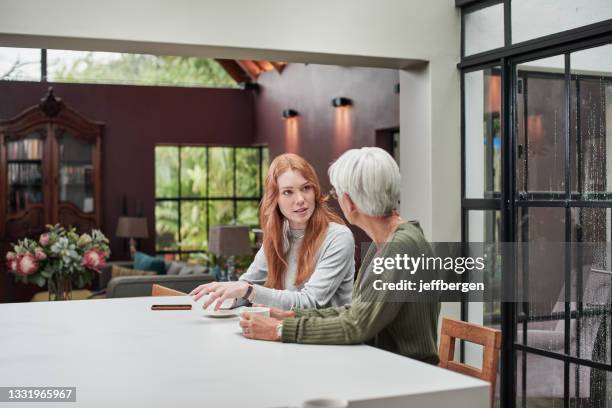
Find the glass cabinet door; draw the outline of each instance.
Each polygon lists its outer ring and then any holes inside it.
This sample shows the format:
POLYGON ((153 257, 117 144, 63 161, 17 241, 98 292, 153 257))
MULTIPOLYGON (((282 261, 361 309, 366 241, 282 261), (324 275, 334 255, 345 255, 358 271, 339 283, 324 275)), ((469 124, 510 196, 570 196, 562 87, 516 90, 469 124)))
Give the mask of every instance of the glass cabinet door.
POLYGON ((7 205, 7 214, 14 214, 28 209, 32 204, 43 204, 43 155, 44 141, 46 132, 43 130, 38 130, 29 134, 24 138, 10 140, 6 143, 7 165, 7 184, 8 188, 7 205))
POLYGON ((59 147, 59 165, 58 194, 60 202, 67 202, 71 203, 84 213, 94 213, 94 202, 93 166, 92 155, 94 145, 85 140, 76 137, 68 131, 62 129, 57 132, 57 139, 59 147))

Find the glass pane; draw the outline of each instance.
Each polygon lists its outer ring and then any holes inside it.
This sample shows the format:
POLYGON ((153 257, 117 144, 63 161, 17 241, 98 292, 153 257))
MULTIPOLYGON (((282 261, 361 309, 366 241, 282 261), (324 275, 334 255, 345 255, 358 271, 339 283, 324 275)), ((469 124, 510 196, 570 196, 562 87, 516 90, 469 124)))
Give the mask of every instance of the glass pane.
MULTIPOLYGON (((468 242, 473 243, 487 243, 484 250, 486 255, 487 265, 486 270, 491 272, 485 275, 484 280, 485 286, 491 290, 494 299, 501 299, 501 258, 498 254, 495 244, 500 242, 501 224, 501 212, 494 210, 473 210, 468 212, 468 242)), ((467 321, 477 324, 500 329, 501 317, 501 303, 497 301, 480 302, 468 301, 467 306, 467 321)), ((470 342, 465 342, 465 363, 481 368, 483 357, 483 347, 470 342)), ((482 256, 478 255, 470 253, 469 256, 482 256)), ((497 395, 496 400, 500 400, 497 395)))
POLYGON ((233 148, 219 147, 211 147, 209 150, 209 170, 210 174, 209 179, 209 197, 232 197, 234 194, 234 165, 233 148))
POLYGON ((572 166, 573 178, 578 178, 578 186, 573 185, 574 189, 586 195, 590 198, 608 198, 605 193, 612 192, 612 154, 608 154, 606 147, 612 143, 612 45, 599 47, 573 53, 569 56, 572 76, 572 139, 577 153, 576 157, 572 154, 572 166))
POLYGON ((0 80, 38 81, 41 80, 41 49, 0 47, 0 80))
POLYGON ((523 343, 524 326, 522 322, 527 318, 527 344, 534 347, 562 353, 564 349, 564 317, 565 307, 563 302, 565 290, 565 254, 563 246, 559 244, 565 242, 565 208, 546 208, 534 207, 532 208, 521 208, 519 212, 518 235, 520 242, 530 244, 519 247, 517 265, 519 298, 524 298, 529 302, 516 304, 521 315, 518 325, 517 341, 523 343))
POLYGON ((188 251, 201 250, 207 247, 207 233, 208 229, 206 223, 206 201, 183 201, 181 204, 181 250, 188 251))
POLYGON ((156 238, 156 251, 178 250, 179 234, 179 230, 178 225, 179 221, 178 212, 178 203, 171 201, 160 201, 156 203, 155 212, 156 238))
POLYGON ((93 168, 92 157, 93 145, 85 140, 77 138, 66 131, 61 131, 60 136, 58 138, 60 158, 59 191, 60 202, 70 202, 79 208, 82 212, 89 213, 94 212, 94 197, 93 168))
POLYGON ((218 201, 209 201, 209 227, 217 225, 221 225, 230 224, 235 219, 234 214, 233 205, 233 201, 227 200, 222 200, 218 201))
POLYGON ((563 400, 564 394, 564 365, 563 361, 528 353, 517 351, 517 407, 541 408, 545 407, 550 408, 564 408, 564 404, 563 400))
MULTIPOLYGON (((484 210, 480 211, 468 211, 468 238, 469 242, 479 243, 481 242, 489 244, 486 251, 490 254, 487 259, 491 264, 487 265, 487 270, 492 272, 486 276, 485 286, 491 290, 495 299, 501 299, 501 260, 499 257, 499 251, 495 249, 495 244, 501 242, 501 212, 494 210, 484 210)), ((485 302, 483 305, 483 314, 480 318, 480 322, 475 322, 487 326, 498 327, 500 323, 500 302, 485 302)), ((475 314, 473 318, 478 318, 475 314)))
POLYGON ((511 0, 512 42, 517 43, 567 30, 606 20, 612 18, 612 3, 608 0, 555 0, 551 1, 517 0, 511 0))
POLYGON ((260 179, 259 156, 259 149, 253 148, 236 148, 236 197, 260 197, 260 179))
POLYGON ((610 364, 610 353, 606 351, 610 343, 612 323, 611 319, 612 289, 612 270, 611 263, 612 259, 610 238, 612 233, 612 210, 604 208, 572 208, 572 241, 584 244, 574 245, 572 268, 572 292, 571 311, 577 315, 570 322, 571 333, 570 340, 570 347, 572 355, 586 359, 610 364))
POLYGON ((516 70, 517 80, 516 98, 518 159, 517 164, 517 187, 519 191, 527 191, 533 193, 552 192, 563 193, 565 189, 564 173, 565 159, 565 93, 564 60, 563 55, 550 58, 542 59, 518 65, 516 70))
POLYGON ((496 192, 501 192, 501 128, 500 124, 501 100, 501 76, 499 67, 466 73, 464 77, 465 91, 465 160, 466 198, 493 198, 496 192))
POLYGON ((465 51, 466 56, 490 50, 504 46, 504 11, 503 2, 492 6, 483 8, 469 13, 465 15, 464 25, 465 51))
POLYGON ((263 172, 262 177, 262 182, 266 183, 265 182, 265 180, 267 176, 270 164, 269 150, 268 147, 264 147, 263 149, 262 147, 262 168, 263 172))
POLYGON ((96 52, 57 50, 51 50, 47 51, 48 69, 48 80, 54 82, 110 83, 115 84, 166 85, 197 87, 223 87, 238 88, 237 84, 218 62, 213 59, 206 58, 171 56, 161 56, 106 52, 96 52))
POLYGON ((206 197, 206 164, 207 156, 205 147, 183 147, 180 149, 181 153, 181 197, 206 197))
POLYGON ((43 202, 42 175, 42 164, 44 137, 44 130, 32 132, 24 138, 6 142, 7 160, 8 204, 7 208, 9 213, 14 213, 26 209, 32 204, 39 204, 43 202))
POLYGON ((173 198, 178 197, 178 176, 179 148, 175 146, 155 146, 155 167, 156 177, 155 181, 156 189, 155 198, 173 198))
POLYGON ((570 406, 575 407, 599 407, 606 408, 612 406, 612 371, 606 371, 595 369, 585 366, 570 364, 570 406))
POLYGON ((255 227, 259 225, 259 201, 237 201, 237 224, 251 226, 255 227))

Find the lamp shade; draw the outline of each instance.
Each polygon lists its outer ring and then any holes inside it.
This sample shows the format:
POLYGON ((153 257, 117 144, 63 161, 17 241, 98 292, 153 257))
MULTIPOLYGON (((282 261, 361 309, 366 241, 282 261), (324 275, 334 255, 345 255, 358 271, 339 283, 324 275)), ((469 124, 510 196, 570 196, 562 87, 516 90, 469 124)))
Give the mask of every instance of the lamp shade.
POLYGON ((116 237, 127 238, 148 238, 148 234, 147 219, 143 217, 120 217, 118 221, 116 233, 116 237))
POLYGON ((211 253, 218 256, 235 256, 251 254, 252 250, 249 234, 249 227, 245 226, 229 225, 217 225, 209 229, 209 244, 208 248, 211 253))

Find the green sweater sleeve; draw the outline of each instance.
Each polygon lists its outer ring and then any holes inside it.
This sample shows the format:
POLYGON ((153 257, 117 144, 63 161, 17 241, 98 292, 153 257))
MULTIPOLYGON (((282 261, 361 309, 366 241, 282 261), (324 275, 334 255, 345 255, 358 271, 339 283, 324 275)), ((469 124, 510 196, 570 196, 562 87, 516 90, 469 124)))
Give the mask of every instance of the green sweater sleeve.
MULTIPOLYGON (((364 342, 374 337, 377 333, 394 319, 401 307, 402 303, 370 302, 363 302, 359 301, 350 307, 346 307, 342 310, 331 309, 339 314, 318 315, 314 313, 283 320, 282 341, 310 344, 355 344, 364 342)), ((318 312, 330 311, 328 309, 323 309, 318 312)))
POLYGON ((322 309, 294 309, 295 315, 296 318, 305 317, 331 317, 339 315, 351 306, 346 304, 345 306, 333 307, 322 309))

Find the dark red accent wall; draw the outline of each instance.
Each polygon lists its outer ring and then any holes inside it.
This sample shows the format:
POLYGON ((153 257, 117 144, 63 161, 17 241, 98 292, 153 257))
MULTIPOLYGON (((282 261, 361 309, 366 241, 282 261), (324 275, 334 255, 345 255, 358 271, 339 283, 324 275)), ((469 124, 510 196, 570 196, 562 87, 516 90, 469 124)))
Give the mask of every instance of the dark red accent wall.
POLYGON ((118 217, 122 214, 122 199, 126 197, 129 215, 135 215, 141 206, 148 221, 151 238, 142 241, 141 248, 148 253, 154 253, 154 197, 155 191, 154 146, 161 143, 178 144, 250 145, 254 138, 254 102, 252 93, 235 89, 192 88, 79 84, 50 84, 2 81, 0 85, 0 118, 8 118, 37 103, 44 95, 49 85, 53 86, 57 97, 90 119, 106 123, 103 141, 103 232, 111 239, 112 259, 126 259, 130 256, 125 250, 123 240, 114 237, 118 217))
POLYGON ((399 81, 398 70, 318 65, 314 64, 288 64, 281 73, 270 71, 263 74, 257 79, 262 88, 255 100, 256 123, 255 132, 255 142, 269 144, 271 157, 289 151, 303 156, 315 167, 325 187, 329 186, 326 174, 329 164, 347 149, 376 145, 376 129, 399 127, 399 96, 394 92, 394 87, 399 81), (283 110, 290 108, 297 110, 299 114, 297 121, 297 137, 288 133, 287 122, 281 115, 283 110), (353 105, 341 114, 331 104, 332 99, 341 96, 352 99, 353 105))

